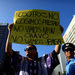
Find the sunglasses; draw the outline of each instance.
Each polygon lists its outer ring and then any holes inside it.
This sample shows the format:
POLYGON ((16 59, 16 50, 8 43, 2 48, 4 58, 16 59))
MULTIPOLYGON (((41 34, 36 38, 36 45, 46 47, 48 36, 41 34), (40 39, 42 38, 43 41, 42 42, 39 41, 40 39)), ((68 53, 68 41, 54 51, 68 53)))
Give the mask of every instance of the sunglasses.
POLYGON ((23 50, 26 51, 34 50, 34 48, 33 47, 29 47, 23 50))

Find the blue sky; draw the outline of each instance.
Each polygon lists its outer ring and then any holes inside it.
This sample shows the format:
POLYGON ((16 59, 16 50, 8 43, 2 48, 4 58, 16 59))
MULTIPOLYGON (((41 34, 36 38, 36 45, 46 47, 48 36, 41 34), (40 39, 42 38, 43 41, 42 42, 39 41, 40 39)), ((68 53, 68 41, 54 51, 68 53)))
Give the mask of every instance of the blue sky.
MULTIPOLYGON (((12 23, 13 21, 15 11, 23 10, 32 9, 39 9, 52 11, 56 11, 60 12, 60 25, 62 25, 64 29, 64 31, 62 35, 64 35, 65 32, 68 26, 72 19, 74 14, 75 14, 75 0, 0 0, 0 24, 1 22, 12 23)), ((41 56, 45 53, 48 53, 52 51, 54 47, 55 46, 48 45, 50 46, 44 45, 36 45, 39 53, 39 56, 41 56)), ((23 51, 26 46, 27 45, 18 45, 17 43, 16 47, 14 43, 13 45, 13 49, 18 50, 20 51, 22 55, 25 55, 25 52, 23 51)))

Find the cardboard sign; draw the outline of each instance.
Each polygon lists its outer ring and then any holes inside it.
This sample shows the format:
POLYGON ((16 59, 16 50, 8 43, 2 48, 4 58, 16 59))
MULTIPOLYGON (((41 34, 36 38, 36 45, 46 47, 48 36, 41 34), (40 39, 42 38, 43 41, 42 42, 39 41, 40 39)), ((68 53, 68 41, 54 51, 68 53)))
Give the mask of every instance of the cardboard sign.
POLYGON ((11 33, 10 40, 11 41, 15 43, 26 44, 32 44, 47 45, 52 45, 59 44, 63 43, 62 35, 59 27, 60 23, 60 19, 59 12, 50 11, 44 10, 24 10, 22 11, 16 11, 14 17, 14 25, 11 33))

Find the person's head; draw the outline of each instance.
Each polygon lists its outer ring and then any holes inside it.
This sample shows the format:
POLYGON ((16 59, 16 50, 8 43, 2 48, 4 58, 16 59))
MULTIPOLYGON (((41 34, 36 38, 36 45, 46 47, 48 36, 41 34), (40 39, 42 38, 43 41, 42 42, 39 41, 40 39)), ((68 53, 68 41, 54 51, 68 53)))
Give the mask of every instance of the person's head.
POLYGON ((74 53, 75 47, 72 43, 65 43, 62 47, 62 49, 67 59, 68 60, 69 60, 74 57, 74 53))
POLYGON ((28 45, 25 50, 25 53, 27 57, 34 60, 38 58, 38 56, 37 49, 35 45, 28 45))

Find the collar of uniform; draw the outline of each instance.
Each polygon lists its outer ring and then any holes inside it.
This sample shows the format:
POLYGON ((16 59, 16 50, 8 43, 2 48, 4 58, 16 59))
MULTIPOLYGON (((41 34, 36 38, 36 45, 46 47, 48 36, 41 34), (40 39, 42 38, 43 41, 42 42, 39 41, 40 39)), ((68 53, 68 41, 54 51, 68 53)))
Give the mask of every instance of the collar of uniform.
POLYGON ((75 60, 75 56, 74 58, 71 58, 69 62, 68 60, 66 63, 67 66, 70 62, 70 61, 74 61, 75 60))

